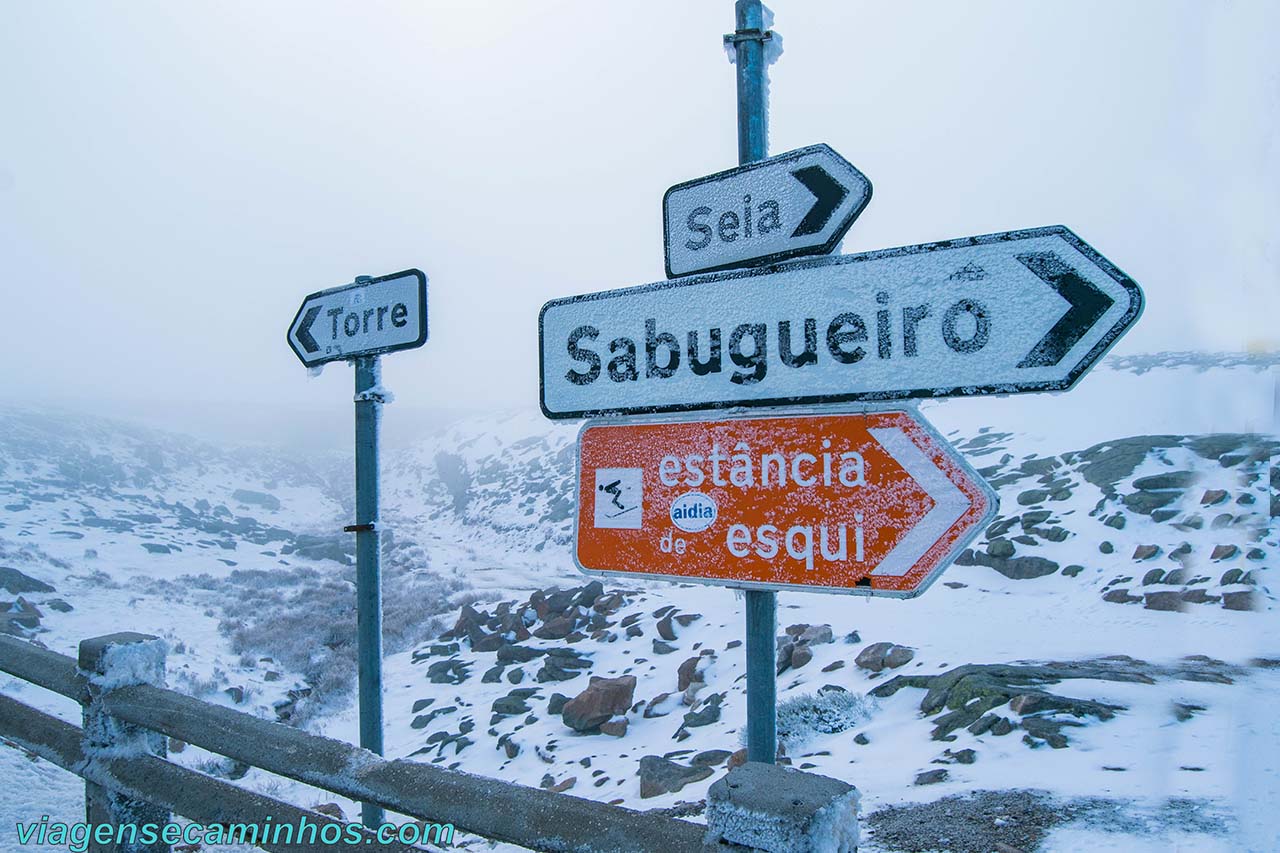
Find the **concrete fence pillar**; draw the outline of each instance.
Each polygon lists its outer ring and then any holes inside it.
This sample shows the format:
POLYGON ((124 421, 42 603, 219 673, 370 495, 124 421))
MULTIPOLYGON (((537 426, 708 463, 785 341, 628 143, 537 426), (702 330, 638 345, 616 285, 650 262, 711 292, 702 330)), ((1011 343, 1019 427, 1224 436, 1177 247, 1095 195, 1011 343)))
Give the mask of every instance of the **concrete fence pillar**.
POLYGON ((747 762, 731 770, 709 788, 707 800, 707 844, 725 842, 768 853, 856 853, 859 839, 859 793, 855 787, 845 782, 781 766, 755 762, 747 762))
MULTIPOLYGON (((89 701, 83 712, 83 751, 88 761, 149 754, 164 757, 168 754, 164 736, 108 716, 101 708, 101 698, 114 689, 143 683, 164 687, 167 644, 157 637, 130 632, 122 632, 81 641, 77 665, 88 680, 89 701)), ((90 827, 89 853, 170 853, 170 845, 159 840, 148 843, 143 825, 153 824, 156 835, 172 817, 168 810, 86 781, 86 820, 90 827)))

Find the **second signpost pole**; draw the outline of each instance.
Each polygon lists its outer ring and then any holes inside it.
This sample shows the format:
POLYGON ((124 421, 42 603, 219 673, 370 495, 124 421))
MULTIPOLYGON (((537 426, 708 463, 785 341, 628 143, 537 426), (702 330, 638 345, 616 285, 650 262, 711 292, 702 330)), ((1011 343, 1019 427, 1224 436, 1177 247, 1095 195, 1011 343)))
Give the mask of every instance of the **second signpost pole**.
MULTIPOLYGON (((355 412, 356 522, 355 526, 357 571, 357 641, 360 745, 378 755, 383 754, 382 676, 382 603, 380 581, 379 482, 379 450, 378 445, 383 395, 379 355, 354 358, 355 378, 355 412)), ((383 822, 383 809, 375 804, 362 803, 362 823, 372 829, 383 822)))
MULTIPOLYGON (((747 590, 746 596, 747 730, 748 761, 774 763, 776 756, 776 592, 769 590, 747 590)), ((726 40, 731 40, 736 53, 738 146, 740 165, 764 159, 767 153, 766 63, 764 45, 770 34, 765 30, 761 0, 735 0, 736 31, 726 40)))

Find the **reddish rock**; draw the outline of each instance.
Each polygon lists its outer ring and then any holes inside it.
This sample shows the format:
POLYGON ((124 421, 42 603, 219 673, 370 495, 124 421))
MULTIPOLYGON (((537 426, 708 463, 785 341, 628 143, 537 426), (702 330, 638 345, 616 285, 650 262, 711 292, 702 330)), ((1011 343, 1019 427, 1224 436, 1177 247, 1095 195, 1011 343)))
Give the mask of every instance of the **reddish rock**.
POLYGON ((565 703, 561 711, 563 721, 568 727, 581 732, 595 731, 599 726, 617 715, 625 714, 632 704, 636 682, 635 676, 626 676, 610 679, 592 676, 588 687, 577 696, 565 703))
POLYGON ((1133 556, 1133 560, 1143 560, 1153 558, 1157 556, 1161 553, 1161 548, 1156 545, 1138 545, 1135 549, 1133 556))
POLYGON ((1215 546, 1209 557, 1213 560, 1217 560, 1228 559, 1235 556, 1239 553, 1239 549, 1237 545, 1231 544, 1221 544, 1215 546))
POLYGON ((790 666, 794 669, 798 669, 802 667, 812 660, 813 654, 811 650, 807 644, 798 644, 793 649, 790 658, 790 666))
POLYGON ((1210 506, 1219 504, 1227 499, 1227 494, 1226 490, 1220 489, 1210 489, 1205 491, 1201 499, 1201 505, 1210 506))
POLYGON ((694 680, 701 680, 696 677, 698 665, 701 661, 701 656, 696 656, 685 660, 678 668, 677 674, 678 678, 677 686, 677 690, 681 692, 685 691, 694 680))
POLYGON ((613 719, 599 725, 599 731, 603 734, 620 738, 624 736, 628 729, 628 721, 625 717, 618 719, 613 719))
POLYGON ((1256 593, 1252 590, 1243 590, 1245 591, 1225 592, 1222 597, 1222 606, 1226 609, 1238 611, 1251 611, 1261 609, 1256 593))

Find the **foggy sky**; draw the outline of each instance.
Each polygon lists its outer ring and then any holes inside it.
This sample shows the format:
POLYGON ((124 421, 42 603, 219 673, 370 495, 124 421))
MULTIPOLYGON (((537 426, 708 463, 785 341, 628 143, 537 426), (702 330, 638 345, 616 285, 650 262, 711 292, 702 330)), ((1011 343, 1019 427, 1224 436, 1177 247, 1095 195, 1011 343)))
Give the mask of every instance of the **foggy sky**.
MULTIPOLYGON (((385 383, 398 397, 387 419, 537 404, 537 309, 550 298, 662 279, 661 196, 672 183, 736 165, 734 76, 719 41, 733 26, 732 0, 479 2, 93 2, 0 0, 0 265, 5 358, 0 366, 0 402, 45 402, 244 438, 319 444, 350 441, 351 370, 340 362, 310 380, 285 344, 285 330, 305 293, 415 266, 430 276, 430 339, 424 348, 385 358, 385 383)), ((1280 5, 1272 2, 849 2, 845 0, 775 0, 785 53, 771 71, 771 154, 825 141, 871 177, 875 196, 843 244, 845 253, 1055 223, 1071 228, 1143 285, 1148 309, 1117 350, 1279 348, 1280 64, 1272 40, 1280 28, 1280 5)))

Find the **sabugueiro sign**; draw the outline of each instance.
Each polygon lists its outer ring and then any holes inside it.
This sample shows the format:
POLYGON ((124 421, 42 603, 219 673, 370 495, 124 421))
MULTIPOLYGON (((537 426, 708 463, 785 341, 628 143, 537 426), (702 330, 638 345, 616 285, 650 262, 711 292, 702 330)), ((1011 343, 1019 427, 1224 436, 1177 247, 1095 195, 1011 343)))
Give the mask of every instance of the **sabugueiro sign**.
POLYGON ((728 408, 1064 390, 1072 386, 1140 316, 1144 296, 1133 281, 1066 227, 1057 226, 711 274, 549 301, 539 315, 542 412, 552 419, 728 408))
POLYGON ((960 455, 919 417, 905 410, 854 414, 814 414, 705 421, 587 423, 579 435, 575 558, 580 569, 594 573, 653 576, 673 580, 693 580, 747 588, 792 588, 906 598, 919 594, 994 516, 998 498, 960 455))

